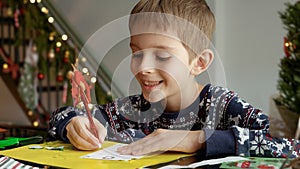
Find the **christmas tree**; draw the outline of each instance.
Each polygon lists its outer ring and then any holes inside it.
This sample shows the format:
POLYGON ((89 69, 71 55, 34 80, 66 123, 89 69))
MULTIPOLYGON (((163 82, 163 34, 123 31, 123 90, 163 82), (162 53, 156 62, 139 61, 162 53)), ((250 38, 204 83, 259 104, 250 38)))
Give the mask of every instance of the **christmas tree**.
POLYGON ((285 29, 287 30, 287 34, 284 38, 284 51, 285 55, 280 61, 280 67, 278 84, 278 88, 280 96, 275 99, 276 104, 284 106, 288 109, 299 114, 300 114, 300 55, 299 51, 300 35, 300 1, 298 1, 294 4, 290 3, 286 3, 286 10, 282 12, 279 12, 279 14, 285 29))
MULTIPOLYGON (((51 111, 50 102, 57 102, 56 105, 73 105, 73 100, 71 94, 71 85, 73 66, 78 58, 78 54, 82 45, 72 41, 76 38, 69 35, 67 30, 63 30, 58 21, 53 14, 54 12, 47 8, 47 3, 41 0, 0 0, 1 18, 0 19, 2 22, 7 21, 5 27, 13 26, 13 36, 9 32, 9 39, 7 44, 0 43, 0 64, 4 73, 11 74, 12 78, 17 84, 18 92, 26 107, 29 110, 27 114, 35 119, 33 125, 37 126, 42 124, 46 125, 51 111), (10 52, 13 50, 5 50, 14 48, 19 50, 19 47, 26 47, 26 51, 21 49, 21 52, 10 52), (50 97, 52 91, 56 92, 56 96, 62 95, 61 99, 50 97), (46 99, 41 97, 42 92, 46 91, 48 95, 46 99), (48 103, 46 107, 43 102, 48 103)), ((83 74, 89 84, 94 87, 96 100, 92 103, 102 104, 111 101, 111 95, 102 88, 95 78, 96 75, 91 75, 86 70, 83 74)), ((0 41, 4 42, 7 37, 1 36, 3 33, 0 34, 0 41)), ((89 69, 85 66, 81 71, 85 68, 87 70, 89 69)))

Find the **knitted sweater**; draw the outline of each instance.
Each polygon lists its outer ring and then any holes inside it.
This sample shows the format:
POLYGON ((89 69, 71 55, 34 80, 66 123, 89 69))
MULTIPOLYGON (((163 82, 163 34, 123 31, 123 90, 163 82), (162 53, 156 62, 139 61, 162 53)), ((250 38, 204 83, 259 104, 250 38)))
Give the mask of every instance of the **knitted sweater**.
MULTIPOLYGON (((255 108, 243 100, 235 93, 225 88, 208 84, 204 87, 199 96, 191 105, 179 112, 165 112, 163 105, 159 102, 155 103, 151 103, 145 100, 142 95, 134 95, 123 98, 119 98, 108 104, 102 105, 94 105, 92 112, 93 116, 106 126, 108 131, 107 139, 121 142, 130 143, 147 135, 160 128, 175 130, 204 130, 206 138, 206 147, 205 152, 207 156, 230 155, 273 157, 298 157, 300 144, 298 140, 294 140, 285 138, 275 138, 270 135, 269 130, 269 117, 260 110, 255 108)), ((52 113, 50 121, 48 134, 51 139, 56 139, 68 141, 65 128, 68 123, 73 117, 86 115, 84 110, 73 107, 61 107, 52 113)))

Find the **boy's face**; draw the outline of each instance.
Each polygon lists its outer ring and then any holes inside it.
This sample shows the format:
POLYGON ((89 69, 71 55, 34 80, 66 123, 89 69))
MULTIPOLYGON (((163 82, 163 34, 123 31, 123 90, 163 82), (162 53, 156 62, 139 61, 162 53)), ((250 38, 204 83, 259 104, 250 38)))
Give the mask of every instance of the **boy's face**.
POLYGON ((164 99, 178 101, 180 104, 180 100, 185 93, 191 93, 186 90, 194 89, 195 85, 194 76, 190 74, 191 66, 189 60, 189 56, 187 51, 180 41, 171 37, 166 36, 159 34, 149 34, 144 34, 136 35, 131 37, 130 46, 132 50, 131 69, 132 73, 134 74, 140 85, 142 90, 143 95, 145 99, 151 102, 156 102, 164 99))

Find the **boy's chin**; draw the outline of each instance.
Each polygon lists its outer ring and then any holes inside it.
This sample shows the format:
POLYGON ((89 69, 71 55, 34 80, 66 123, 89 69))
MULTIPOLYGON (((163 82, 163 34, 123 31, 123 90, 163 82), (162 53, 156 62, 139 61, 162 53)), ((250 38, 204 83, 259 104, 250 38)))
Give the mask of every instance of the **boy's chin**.
POLYGON ((145 99, 151 103, 155 103, 159 102, 163 100, 163 98, 161 99, 152 99, 154 98, 150 99, 145 97, 145 99))
POLYGON ((143 97, 148 101, 152 103, 159 102, 165 99, 165 97, 164 93, 158 90, 156 91, 154 91, 149 94, 147 94, 143 93, 143 97))

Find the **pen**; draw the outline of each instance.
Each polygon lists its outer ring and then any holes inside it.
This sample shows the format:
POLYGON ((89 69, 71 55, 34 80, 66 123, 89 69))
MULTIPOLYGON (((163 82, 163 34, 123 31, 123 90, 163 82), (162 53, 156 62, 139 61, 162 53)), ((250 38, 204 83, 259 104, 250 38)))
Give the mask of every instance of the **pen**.
POLYGON ((74 73, 72 83, 72 96, 75 100, 74 102, 74 106, 76 106, 79 102, 80 100, 83 101, 83 104, 86 111, 87 116, 89 121, 91 133, 98 139, 99 139, 98 133, 96 129, 96 127, 93 120, 93 117, 89 108, 89 106, 88 106, 91 99, 90 98, 89 90, 89 86, 85 80, 82 74, 77 70, 76 65, 75 67, 72 63, 73 70, 74 68, 74 73), (86 96, 85 92, 86 90, 87 94, 86 96))
POLYGON ((86 110, 87 116, 89 121, 92 134, 98 139, 99 139, 97 130, 96 129, 92 116, 90 109, 89 109, 87 100, 82 89, 80 91, 81 98, 83 102, 84 106, 86 110))

